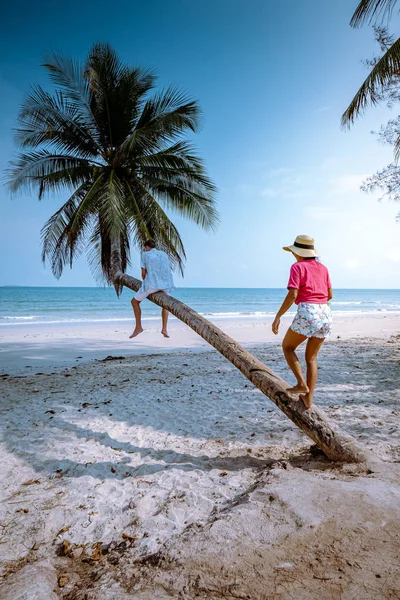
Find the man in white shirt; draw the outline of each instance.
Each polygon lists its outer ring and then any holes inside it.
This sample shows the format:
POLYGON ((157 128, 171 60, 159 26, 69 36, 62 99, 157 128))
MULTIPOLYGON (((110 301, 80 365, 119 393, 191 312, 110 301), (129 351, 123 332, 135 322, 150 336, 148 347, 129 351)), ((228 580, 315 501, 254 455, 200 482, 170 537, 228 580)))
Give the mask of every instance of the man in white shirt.
MULTIPOLYGON (((158 291, 163 291, 168 294, 174 286, 171 269, 168 257, 165 252, 156 249, 154 240, 149 239, 145 242, 144 251, 141 256, 142 285, 135 297, 131 301, 136 321, 135 329, 130 338, 134 338, 143 332, 141 321, 141 312, 140 303, 149 295, 158 291)), ((168 313, 167 309, 162 309, 162 328, 161 332, 167 339, 169 336, 167 331, 168 313)))

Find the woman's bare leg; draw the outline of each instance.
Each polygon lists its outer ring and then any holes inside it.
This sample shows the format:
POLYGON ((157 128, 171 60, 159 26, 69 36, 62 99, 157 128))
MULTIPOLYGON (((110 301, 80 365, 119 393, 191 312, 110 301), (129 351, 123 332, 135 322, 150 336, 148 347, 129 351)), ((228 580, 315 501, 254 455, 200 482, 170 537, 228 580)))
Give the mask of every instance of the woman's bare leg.
POLYGON ((131 302, 132 307, 134 312, 136 323, 134 331, 130 337, 129 335, 130 339, 131 339, 143 332, 143 330, 141 322, 141 313, 140 302, 134 298, 133 298, 131 302))
POLYGON ((169 335, 167 330, 168 316, 169 314, 167 310, 163 308, 162 311, 162 328, 161 333, 165 336, 163 337, 169 338, 169 335))
POLYGON ((307 343, 305 356, 307 367, 307 384, 309 391, 305 394, 301 396, 301 398, 306 408, 310 408, 313 401, 313 397, 318 375, 318 370, 317 355, 325 339, 326 338, 319 338, 311 337, 307 343))
POLYGON ((307 339, 307 337, 297 333, 289 328, 286 334, 282 344, 283 351, 287 362, 297 381, 297 385, 287 390, 290 393, 308 393, 309 389, 303 375, 302 368, 295 351, 298 346, 307 339))

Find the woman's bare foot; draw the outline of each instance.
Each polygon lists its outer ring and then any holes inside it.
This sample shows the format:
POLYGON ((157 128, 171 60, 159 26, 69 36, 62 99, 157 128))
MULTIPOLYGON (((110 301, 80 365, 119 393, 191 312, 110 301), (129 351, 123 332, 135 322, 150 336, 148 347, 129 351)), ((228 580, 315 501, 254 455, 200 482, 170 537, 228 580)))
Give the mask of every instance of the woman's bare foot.
POLYGON ((304 385, 298 384, 295 386, 287 389, 287 392, 293 394, 308 394, 309 390, 307 386, 308 385, 304 385))
POLYGON ((309 409, 312 405, 313 400, 312 396, 308 393, 301 396, 300 397, 300 398, 303 402, 306 409, 309 409))
POLYGON ((169 338, 170 337, 167 331, 166 330, 162 330, 161 332, 162 334, 165 338, 169 338))
POLYGON ((133 333, 128 337, 131 339, 137 336, 144 331, 142 327, 136 327, 133 333))

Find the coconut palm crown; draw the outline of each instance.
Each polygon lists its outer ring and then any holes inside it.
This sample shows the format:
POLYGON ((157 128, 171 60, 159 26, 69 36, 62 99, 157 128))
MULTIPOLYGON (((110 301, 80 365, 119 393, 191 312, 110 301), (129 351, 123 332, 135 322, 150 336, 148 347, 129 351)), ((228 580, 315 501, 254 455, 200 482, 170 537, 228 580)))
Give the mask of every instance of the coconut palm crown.
POLYGON ((146 239, 153 238, 159 247, 168 254, 173 265, 182 271, 185 253, 181 237, 165 211, 173 211, 206 229, 214 229, 218 220, 215 204, 215 188, 205 170, 204 164, 184 136, 199 129, 200 110, 196 102, 186 98, 175 86, 154 93, 155 77, 151 71, 125 65, 108 44, 96 44, 91 48, 85 64, 54 54, 46 60, 45 65, 56 88, 52 95, 36 84, 28 93, 21 107, 16 139, 22 153, 9 165, 8 184, 13 193, 24 187, 36 188, 40 200, 45 193, 68 189, 72 195, 42 228, 42 259, 50 261, 53 274, 59 279, 66 264, 72 265, 74 259, 85 250, 93 272, 97 279, 113 283, 111 248, 117 246, 123 272, 128 268, 131 244, 141 247, 146 239))
MULTIPOLYGON (((400 74, 400 37, 392 43, 383 55, 373 66, 368 76, 359 89, 348 107, 342 116, 342 125, 346 127, 351 125, 354 121, 363 111, 369 103, 376 105, 386 86, 390 84, 394 78, 398 78, 400 74)), ((366 22, 370 23, 376 23, 385 19, 389 19, 398 0, 360 0, 351 20, 350 25, 355 28, 366 22)))

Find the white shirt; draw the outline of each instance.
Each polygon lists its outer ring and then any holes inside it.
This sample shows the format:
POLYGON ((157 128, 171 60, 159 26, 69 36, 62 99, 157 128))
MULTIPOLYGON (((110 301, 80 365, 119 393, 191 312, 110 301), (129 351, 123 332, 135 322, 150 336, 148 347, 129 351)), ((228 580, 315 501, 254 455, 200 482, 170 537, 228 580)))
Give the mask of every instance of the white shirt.
POLYGON ((166 253, 155 248, 141 253, 141 267, 146 269, 146 276, 141 287, 144 291, 153 290, 158 290, 171 291, 174 286, 171 269, 168 257, 166 253))

